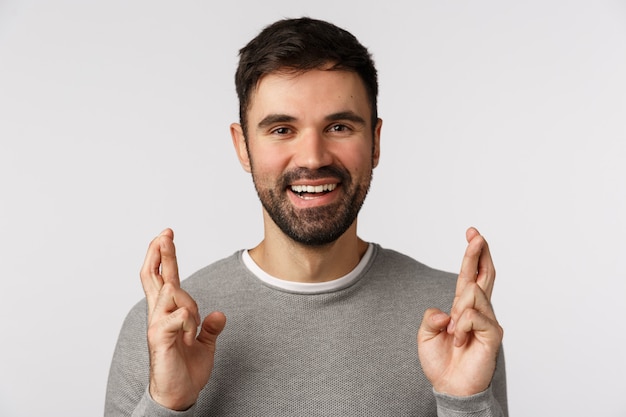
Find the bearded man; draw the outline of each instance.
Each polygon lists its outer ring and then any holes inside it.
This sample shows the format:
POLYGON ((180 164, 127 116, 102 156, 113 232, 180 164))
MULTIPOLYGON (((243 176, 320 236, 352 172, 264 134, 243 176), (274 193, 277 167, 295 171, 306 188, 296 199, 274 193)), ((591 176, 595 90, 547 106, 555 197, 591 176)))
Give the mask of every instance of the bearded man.
POLYGON ((105 409, 107 416, 456 416, 507 416, 505 372, 501 348, 503 333, 490 304, 495 272, 487 243, 474 227, 466 231, 468 246, 458 275, 432 269, 402 254, 364 240, 357 235, 357 216, 369 190, 373 170, 379 162, 382 121, 377 114, 377 73, 369 51, 349 32, 323 21, 305 18, 281 20, 267 27, 241 51, 235 80, 240 106, 240 121, 231 125, 232 140, 241 165, 251 175, 263 208, 264 238, 256 247, 238 252, 203 269, 180 282, 172 231, 168 228, 151 242, 140 275, 146 297, 131 310, 121 331, 111 367, 105 409))

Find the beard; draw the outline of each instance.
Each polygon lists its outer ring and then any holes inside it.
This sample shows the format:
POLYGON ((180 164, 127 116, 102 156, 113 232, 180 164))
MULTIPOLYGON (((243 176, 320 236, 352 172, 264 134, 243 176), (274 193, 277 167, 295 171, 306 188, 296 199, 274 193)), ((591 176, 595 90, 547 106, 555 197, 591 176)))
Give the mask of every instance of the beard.
POLYGON ((371 182, 373 170, 370 168, 368 175, 356 184, 348 171, 340 167, 329 166, 314 170, 300 168, 287 172, 277 181, 275 186, 263 188, 260 184, 259 178, 253 173, 253 181, 260 201, 270 217, 283 233, 293 240, 301 244, 309 246, 321 246, 329 244, 335 241, 346 232, 356 219, 368 192, 371 182), (340 184, 335 191, 342 191, 342 196, 334 203, 318 207, 296 209, 290 202, 287 193, 291 192, 290 185, 299 179, 313 180, 319 178, 330 178, 339 178, 340 184))

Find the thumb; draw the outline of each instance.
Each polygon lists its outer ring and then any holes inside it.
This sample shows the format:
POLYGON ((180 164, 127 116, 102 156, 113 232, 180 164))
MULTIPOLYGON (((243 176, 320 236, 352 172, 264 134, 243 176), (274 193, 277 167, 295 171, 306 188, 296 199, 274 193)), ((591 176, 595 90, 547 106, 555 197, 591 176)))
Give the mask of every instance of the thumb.
POLYGON ((450 316, 438 309, 434 308, 430 308, 425 311, 421 325, 418 334, 418 343, 429 340, 437 336, 443 331, 445 331, 450 321, 450 316))
POLYGON ((205 345, 209 346, 214 352, 217 338, 224 328, 226 323, 226 318, 224 314, 220 312, 212 312, 203 321, 199 335, 197 336, 197 340, 205 345))

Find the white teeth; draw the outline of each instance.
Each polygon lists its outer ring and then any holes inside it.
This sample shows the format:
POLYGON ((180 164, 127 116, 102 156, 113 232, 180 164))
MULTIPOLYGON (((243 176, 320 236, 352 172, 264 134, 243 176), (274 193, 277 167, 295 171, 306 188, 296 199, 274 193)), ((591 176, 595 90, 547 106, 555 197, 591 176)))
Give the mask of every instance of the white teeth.
POLYGON ((325 184, 323 185, 314 186, 308 185, 292 185, 291 188, 293 192, 298 193, 320 193, 334 190, 338 184, 325 184))

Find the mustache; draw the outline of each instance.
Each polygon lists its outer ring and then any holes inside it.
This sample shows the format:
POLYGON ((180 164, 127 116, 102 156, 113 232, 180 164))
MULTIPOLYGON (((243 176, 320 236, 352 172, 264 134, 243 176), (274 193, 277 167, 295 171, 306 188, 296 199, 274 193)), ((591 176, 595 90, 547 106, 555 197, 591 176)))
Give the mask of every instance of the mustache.
POLYGON ((326 166, 313 170, 302 167, 296 168, 285 173, 282 178, 283 186, 285 188, 291 184, 299 180, 314 180, 324 178, 336 178, 343 183, 349 183, 351 179, 349 172, 344 168, 336 166, 326 166))

